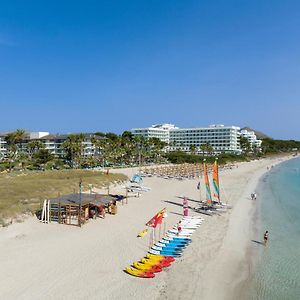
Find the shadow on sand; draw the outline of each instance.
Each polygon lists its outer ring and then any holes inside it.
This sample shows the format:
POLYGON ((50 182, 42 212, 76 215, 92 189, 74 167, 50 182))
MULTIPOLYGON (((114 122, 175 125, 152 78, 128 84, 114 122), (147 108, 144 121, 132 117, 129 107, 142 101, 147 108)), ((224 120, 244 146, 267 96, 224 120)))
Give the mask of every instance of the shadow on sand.
POLYGON ((251 240, 252 242, 257 244, 265 246, 264 245, 266 244, 263 242, 255 240, 251 240))
MULTIPOLYGON (((183 204, 178 203, 173 201, 165 200, 163 200, 163 202, 171 204, 178 206, 183 207, 183 204)), ((188 207, 189 209, 193 209, 193 207, 189 206, 188 207)))
MULTIPOLYGON (((198 200, 192 199, 188 197, 186 197, 188 201, 199 203, 201 202, 198 200)), ((181 196, 176 196, 176 198, 183 199, 185 198, 181 196)))
POLYGON ((182 213, 172 212, 168 212, 171 214, 178 215, 182 217, 184 215, 182 213))

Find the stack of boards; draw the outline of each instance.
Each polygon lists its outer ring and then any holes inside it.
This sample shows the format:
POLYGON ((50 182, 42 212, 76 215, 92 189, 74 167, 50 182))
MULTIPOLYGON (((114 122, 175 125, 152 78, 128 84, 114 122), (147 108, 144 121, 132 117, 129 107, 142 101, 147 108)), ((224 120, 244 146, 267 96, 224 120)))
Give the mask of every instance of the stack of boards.
POLYGON ((147 278, 151 278, 155 277, 155 273, 161 272, 165 268, 170 266, 173 261, 177 258, 182 256, 184 250, 192 241, 191 237, 193 233, 201 224, 203 220, 201 217, 184 217, 181 221, 181 225, 182 229, 179 234, 176 226, 175 226, 167 231, 166 236, 152 246, 147 255, 138 262, 134 262, 131 266, 126 268, 125 271, 129 274, 138 277, 147 278))

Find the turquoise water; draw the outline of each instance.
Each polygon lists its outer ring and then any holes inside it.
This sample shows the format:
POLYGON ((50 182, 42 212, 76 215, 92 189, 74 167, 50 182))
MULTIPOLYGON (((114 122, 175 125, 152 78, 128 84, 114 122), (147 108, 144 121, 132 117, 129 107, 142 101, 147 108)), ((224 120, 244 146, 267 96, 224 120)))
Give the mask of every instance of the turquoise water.
POLYGON ((253 276, 251 280, 249 298, 252 299, 267 300, 300 299, 300 159, 298 158, 283 163, 271 169, 261 182, 259 188, 259 200, 260 210, 259 214, 260 218, 256 239, 252 241, 255 246, 258 250, 259 258, 253 276), (269 230, 269 241, 267 246, 257 243, 263 241, 263 234, 265 230, 269 230))

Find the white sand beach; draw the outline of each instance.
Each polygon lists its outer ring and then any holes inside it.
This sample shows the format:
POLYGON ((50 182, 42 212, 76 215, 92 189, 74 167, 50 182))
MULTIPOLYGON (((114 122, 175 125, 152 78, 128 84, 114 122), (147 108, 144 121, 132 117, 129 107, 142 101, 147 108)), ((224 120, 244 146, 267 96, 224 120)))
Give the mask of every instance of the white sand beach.
MULTIPOLYGON (((133 277, 123 272, 124 268, 143 257, 149 248, 149 234, 142 238, 137 238, 137 233, 146 228, 145 223, 160 209, 166 207, 168 214, 166 228, 173 226, 182 217, 182 196, 186 196, 196 201, 189 201, 189 206, 196 206, 199 199, 199 192, 196 188, 198 180, 182 180, 155 178, 145 178, 143 184, 151 188, 151 192, 143 193, 141 197, 131 197, 126 205, 118 204, 118 215, 107 215, 105 219, 91 220, 81 228, 53 223, 43 224, 33 217, 28 219, 23 223, 14 224, 6 228, 0 229, 0 299, 129 299, 134 297, 138 299, 232 299, 237 287, 249 274, 252 265, 246 253, 252 238, 252 220, 256 203, 250 200, 250 194, 254 192, 259 179, 267 170, 267 168, 289 158, 285 157, 260 160, 238 164, 232 169, 220 171, 221 197, 234 207, 226 213, 212 216, 202 216, 205 220, 201 226, 193 235, 193 241, 185 251, 183 256, 175 261, 169 269, 160 273, 154 279, 145 279, 133 277)), ((135 173, 132 169, 118 171, 124 172, 130 177, 135 173)), ((119 192, 121 187, 111 187, 111 192, 119 192)), ((190 212, 191 215, 201 215, 195 212, 190 212)))

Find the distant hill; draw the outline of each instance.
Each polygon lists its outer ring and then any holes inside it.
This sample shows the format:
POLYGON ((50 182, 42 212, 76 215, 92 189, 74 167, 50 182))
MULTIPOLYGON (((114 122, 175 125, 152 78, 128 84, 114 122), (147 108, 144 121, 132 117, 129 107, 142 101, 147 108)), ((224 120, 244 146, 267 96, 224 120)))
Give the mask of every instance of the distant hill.
POLYGON ((265 139, 267 138, 272 139, 272 138, 265 134, 259 131, 253 129, 249 127, 243 127, 242 130, 254 131, 258 139, 265 139))

